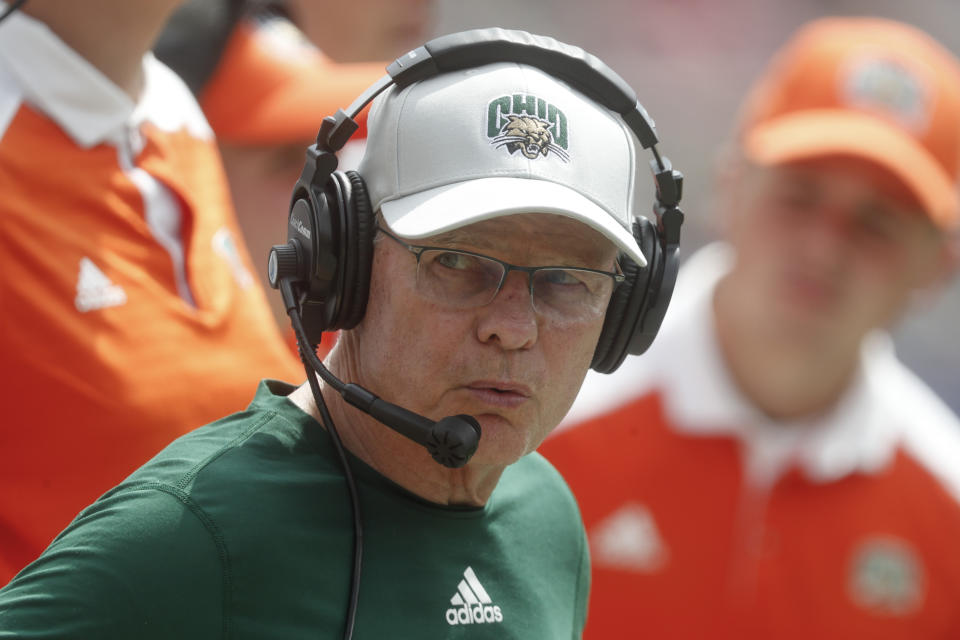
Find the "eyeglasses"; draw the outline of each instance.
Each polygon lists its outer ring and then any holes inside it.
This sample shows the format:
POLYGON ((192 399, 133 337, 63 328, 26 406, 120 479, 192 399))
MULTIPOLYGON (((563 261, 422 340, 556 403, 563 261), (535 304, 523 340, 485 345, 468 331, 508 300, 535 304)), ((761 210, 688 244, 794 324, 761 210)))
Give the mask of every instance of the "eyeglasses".
POLYGON ((617 263, 617 273, 593 269, 556 266, 524 267, 473 252, 439 247, 412 245, 405 242, 379 225, 378 230, 415 255, 417 260, 416 291, 431 301, 456 309, 467 309, 485 306, 494 300, 510 271, 520 271, 528 274, 529 288, 534 310, 542 316, 565 322, 574 322, 591 320, 604 314, 613 289, 625 279, 617 263))

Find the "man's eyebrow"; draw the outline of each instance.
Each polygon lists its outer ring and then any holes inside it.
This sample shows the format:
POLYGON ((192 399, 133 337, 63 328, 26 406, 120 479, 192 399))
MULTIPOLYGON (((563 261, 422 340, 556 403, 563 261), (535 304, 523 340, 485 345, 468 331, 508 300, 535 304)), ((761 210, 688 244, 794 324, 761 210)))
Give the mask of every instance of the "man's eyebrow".
POLYGON ((494 243, 485 238, 483 234, 471 234, 468 230, 462 229, 455 229, 423 239, 431 244, 443 245, 468 244, 487 249, 494 248, 494 243))

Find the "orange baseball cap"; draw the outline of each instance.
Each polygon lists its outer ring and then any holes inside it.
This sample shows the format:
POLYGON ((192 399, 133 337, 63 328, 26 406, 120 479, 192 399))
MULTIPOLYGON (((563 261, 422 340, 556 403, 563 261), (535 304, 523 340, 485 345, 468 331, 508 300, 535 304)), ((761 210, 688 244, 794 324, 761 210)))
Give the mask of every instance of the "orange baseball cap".
MULTIPOLYGON (((387 62, 367 63, 336 63, 324 55, 290 22, 283 17, 273 16, 267 18, 251 17, 239 21, 228 38, 218 64, 198 95, 199 102, 218 139, 229 143, 254 144, 296 143, 315 139, 323 118, 349 106, 365 89, 386 73, 387 62)), ((365 111, 358 120, 361 128, 353 138, 365 137, 365 111)))
POLYGON ((920 202, 932 221, 944 230, 957 227, 960 216, 960 60, 920 29, 884 18, 837 18, 818 19, 801 28, 773 59, 746 99, 740 120, 739 141, 746 156, 755 163, 770 165, 825 156, 849 155, 875 162, 899 178, 920 202))

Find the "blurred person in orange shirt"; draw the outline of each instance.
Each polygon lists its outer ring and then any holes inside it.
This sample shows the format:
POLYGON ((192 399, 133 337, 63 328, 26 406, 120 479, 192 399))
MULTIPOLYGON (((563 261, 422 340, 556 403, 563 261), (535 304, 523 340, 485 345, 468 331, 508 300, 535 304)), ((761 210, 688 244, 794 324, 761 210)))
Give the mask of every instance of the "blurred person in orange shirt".
POLYGON ((262 376, 300 381, 304 373, 278 332, 238 226, 212 132, 187 86, 149 52, 154 40, 179 2, 170 0, 131 3, 124 0, 35 0, 0 6, 0 112, 0 340, 3 417, 0 430, 0 586, 37 556, 74 515, 179 435, 200 424, 245 407, 262 376))
POLYGON ((745 101, 731 154, 723 159, 718 196, 725 242, 703 248, 685 264, 661 333, 648 353, 623 365, 612 378, 590 374, 564 426, 539 448, 566 477, 580 503, 591 547, 594 580, 585 638, 960 638, 960 422, 932 391, 898 361, 886 331, 913 303, 937 290, 955 270, 960 170, 960 63, 950 52, 913 26, 877 18, 825 18, 803 26, 771 62, 745 101))

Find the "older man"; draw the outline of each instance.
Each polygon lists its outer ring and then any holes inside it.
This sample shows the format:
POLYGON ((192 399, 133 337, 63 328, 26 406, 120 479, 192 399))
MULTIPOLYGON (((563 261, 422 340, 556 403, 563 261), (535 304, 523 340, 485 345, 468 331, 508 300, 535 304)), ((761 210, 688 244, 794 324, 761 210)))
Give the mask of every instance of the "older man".
MULTIPOLYGON (((0 593, 0 629, 42 637, 332 637, 340 634, 366 637, 577 638, 584 624, 590 571, 586 542, 576 504, 559 475, 534 451, 568 410, 597 351, 614 288, 629 285, 646 260, 633 231, 640 180, 635 117, 646 118, 631 98, 624 118, 533 64, 497 61, 390 87, 372 105, 366 153, 358 174, 346 174, 358 208, 335 209, 336 198, 309 202, 309 169, 296 190, 285 261, 296 246, 317 248, 318 265, 336 256, 340 270, 358 254, 356 278, 342 286, 359 306, 327 361, 323 387, 264 381, 249 409, 186 435, 78 516, 45 553, 0 593), (356 408, 342 380, 431 421, 462 414, 459 425, 482 430, 479 448, 464 466, 440 466, 422 446, 356 408), (354 227, 357 245, 339 244, 336 220, 354 227)), ((300 267, 314 262, 302 256, 283 264, 275 247, 275 272, 294 318, 303 318, 306 334, 339 325, 308 313, 300 267)), ((550 59, 556 44, 520 34, 521 48, 543 48, 550 59)), ((582 84, 591 92, 611 78, 590 67, 582 84)), ((580 63, 576 53, 562 68, 580 63)), ((403 59, 416 63, 423 51, 403 59)), ((334 304, 331 294, 317 304, 334 304)))

